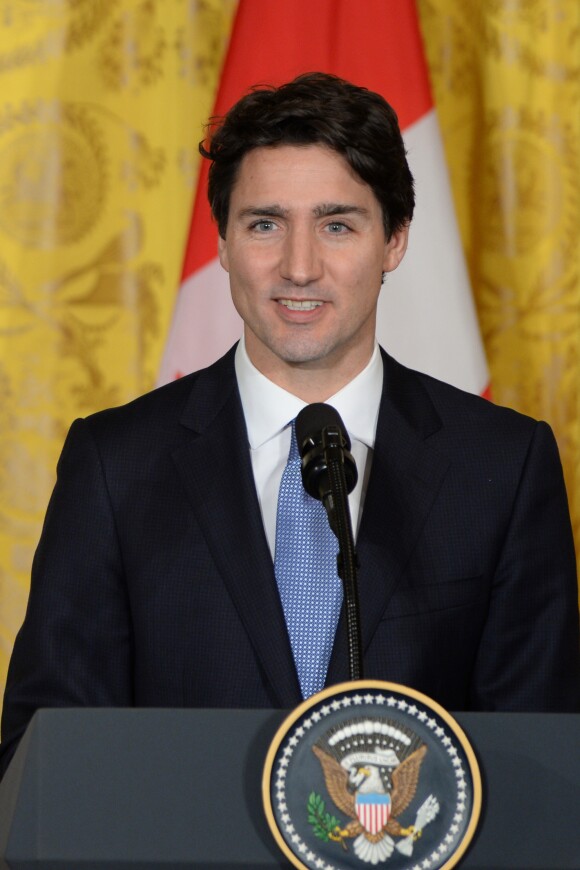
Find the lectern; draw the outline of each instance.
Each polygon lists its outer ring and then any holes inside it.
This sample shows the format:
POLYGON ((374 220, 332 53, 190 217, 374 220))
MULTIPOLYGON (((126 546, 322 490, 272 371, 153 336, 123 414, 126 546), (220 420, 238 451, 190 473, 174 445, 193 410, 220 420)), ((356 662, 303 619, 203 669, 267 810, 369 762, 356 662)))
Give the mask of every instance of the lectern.
MULTIPOLYGON (((154 870, 195 867, 224 870, 288 867, 269 830, 261 805, 261 774, 268 747, 285 714, 280 711, 121 709, 40 710, 34 717, 0 786, 0 866, 12 870, 94 870, 98 868, 154 870)), ((460 714, 455 715, 474 747, 482 770, 484 805, 478 833, 459 867, 483 870, 579 870, 580 858, 580 715, 460 714)))

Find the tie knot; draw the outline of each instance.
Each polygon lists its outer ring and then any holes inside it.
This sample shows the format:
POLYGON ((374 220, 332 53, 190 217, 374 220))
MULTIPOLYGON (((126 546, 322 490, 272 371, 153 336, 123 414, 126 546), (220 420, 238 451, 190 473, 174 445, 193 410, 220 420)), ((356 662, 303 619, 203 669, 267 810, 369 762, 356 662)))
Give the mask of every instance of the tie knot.
POLYGON ((300 459, 300 456, 297 443, 295 423, 295 418, 291 424, 291 433, 290 446, 288 458, 288 464, 296 461, 300 459))

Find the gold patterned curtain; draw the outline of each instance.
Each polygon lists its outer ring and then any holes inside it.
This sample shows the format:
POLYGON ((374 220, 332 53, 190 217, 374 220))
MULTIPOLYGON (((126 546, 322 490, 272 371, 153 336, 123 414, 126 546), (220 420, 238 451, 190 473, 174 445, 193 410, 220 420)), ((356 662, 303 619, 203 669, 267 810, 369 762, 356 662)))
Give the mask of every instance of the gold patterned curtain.
POLYGON ((580 556, 580 2, 576 0, 417 0, 458 215, 491 372, 494 400, 552 424, 559 444, 567 484, 577 551, 580 556))
POLYGON ((27 598, 31 561, 55 475, 55 463, 73 418, 128 400, 153 387, 175 299, 198 164, 197 144, 212 104, 236 0, 50 0, 0 0, 0 692, 16 632, 22 620, 27 598))

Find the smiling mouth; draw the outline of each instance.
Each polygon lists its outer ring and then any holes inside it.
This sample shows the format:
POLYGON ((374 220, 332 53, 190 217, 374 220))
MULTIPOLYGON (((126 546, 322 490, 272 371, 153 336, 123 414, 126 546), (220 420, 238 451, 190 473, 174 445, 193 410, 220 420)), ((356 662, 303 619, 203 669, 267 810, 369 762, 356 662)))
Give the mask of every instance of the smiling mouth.
POLYGON ((323 305, 324 302, 312 300, 302 300, 280 299, 277 302, 290 310, 303 310, 307 311, 312 310, 323 305))

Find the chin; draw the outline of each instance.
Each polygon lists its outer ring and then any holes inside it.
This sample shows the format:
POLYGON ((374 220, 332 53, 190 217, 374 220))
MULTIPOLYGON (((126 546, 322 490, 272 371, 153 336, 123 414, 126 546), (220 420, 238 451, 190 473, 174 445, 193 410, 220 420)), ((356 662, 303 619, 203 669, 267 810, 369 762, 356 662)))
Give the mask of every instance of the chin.
POLYGON ((313 364, 324 360, 328 355, 326 351, 299 351, 301 350, 291 351, 286 347, 286 348, 281 349, 281 352, 276 354, 283 362, 292 365, 306 365, 310 363, 313 364))
POLYGON ((291 364, 302 364, 318 362, 336 353, 337 348, 332 344, 310 339, 310 340, 305 337, 301 340, 293 336, 293 340, 282 338, 271 343, 270 348, 271 352, 284 362, 291 364))

